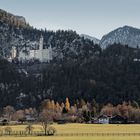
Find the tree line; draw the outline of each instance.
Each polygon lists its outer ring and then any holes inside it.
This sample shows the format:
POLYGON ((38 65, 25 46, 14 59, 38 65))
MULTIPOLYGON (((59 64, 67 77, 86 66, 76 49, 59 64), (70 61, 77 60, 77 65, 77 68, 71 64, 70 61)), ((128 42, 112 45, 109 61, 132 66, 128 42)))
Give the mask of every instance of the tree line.
POLYGON ((96 118, 97 118, 101 115, 105 115, 109 117, 114 117, 112 116, 118 115, 122 117, 127 119, 128 122, 139 123, 140 123, 140 108, 137 102, 136 101, 130 102, 124 102, 120 104, 116 105, 113 105, 110 103, 103 105, 102 106, 93 99, 92 102, 88 102, 83 99, 79 100, 76 101, 75 104, 71 104, 69 98, 66 98, 65 102, 60 103, 56 101, 48 99, 43 100, 38 108, 33 108, 21 109, 17 110, 13 107, 11 106, 7 106, 2 109, 0 115, 1 118, 5 118, 9 121, 12 121, 27 122, 31 120, 26 120, 26 116, 30 116, 30 118, 34 118, 35 123, 36 122, 42 122, 43 126, 47 128, 48 125, 53 122, 57 122, 62 121, 67 122, 90 123, 96 118))

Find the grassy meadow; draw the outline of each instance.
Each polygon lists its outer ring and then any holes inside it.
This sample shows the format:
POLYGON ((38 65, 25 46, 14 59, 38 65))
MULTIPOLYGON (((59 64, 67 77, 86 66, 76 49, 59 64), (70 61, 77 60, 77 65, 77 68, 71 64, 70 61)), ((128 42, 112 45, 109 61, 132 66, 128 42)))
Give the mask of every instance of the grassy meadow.
MULTIPOLYGON (((140 133, 140 125, 115 125, 117 124, 111 125, 91 124, 68 124, 60 125, 54 124, 53 126, 56 128, 57 132, 57 134, 74 133, 140 133)), ((36 140, 72 140, 140 140, 140 137, 138 136, 87 136, 89 137, 85 136, 50 136, 44 137, 46 136, 39 137, 41 136, 22 137, 6 136, 2 136, 1 138, 0 136, 0 140, 36 140)), ((25 130, 26 125, 14 125, 16 126, 11 126, 13 131, 20 131, 25 130)), ((41 129, 41 125, 34 125, 34 131, 40 131, 41 129)), ((5 127, 0 127, 3 128, 5 127)))
POLYGON ((97 136, 99 137, 95 136, 97 137, 84 137, 86 136, 78 137, 60 137, 52 136, 50 137, 0 137, 0 140, 140 140, 140 137, 136 136, 136 137, 127 136, 125 137, 117 137, 113 136, 107 137, 108 136, 104 137, 97 136))

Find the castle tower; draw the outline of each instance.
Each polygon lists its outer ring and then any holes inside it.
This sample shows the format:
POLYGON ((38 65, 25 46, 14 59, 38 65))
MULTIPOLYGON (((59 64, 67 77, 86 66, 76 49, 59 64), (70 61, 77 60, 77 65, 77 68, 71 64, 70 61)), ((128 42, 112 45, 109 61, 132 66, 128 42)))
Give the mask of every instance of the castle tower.
POLYGON ((37 52, 37 57, 42 63, 43 59, 43 39, 44 41, 42 34, 39 41, 39 50, 37 52))
POLYGON ((52 60, 52 48, 51 43, 48 49, 49 51, 49 60, 52 60))
POLYGON ((16 58, 17 54, 17 52, 16 47, 12 47, 11 55, 12 59, 16 58))
POLYGON ((41 35, 39 43, 39 50, 43 50, 43 40, 44 40, 42 35, 41 35))

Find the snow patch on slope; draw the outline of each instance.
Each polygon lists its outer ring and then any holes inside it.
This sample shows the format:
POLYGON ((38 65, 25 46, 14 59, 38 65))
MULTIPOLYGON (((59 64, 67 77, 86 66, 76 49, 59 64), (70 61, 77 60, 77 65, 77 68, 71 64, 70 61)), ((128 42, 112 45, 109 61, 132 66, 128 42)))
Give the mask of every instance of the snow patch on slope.
POLYGON ((114 44, 115 43, 119 43, 123 45, 128 45, 130 47, 135 48, 140 47, 140 29, 139 29, 132 27, 128 26, 125 26, 118 28, 115 30, 109 33, 108 34, 103 36, 100 42, 100 46, 104 49, 110 45, 114 44))
POLYGON ((81 34, 80 36, 85 38, 83 39, 88 39, 94 42, 94 44, 99 44, 100 42, 100 40, 96 38, 85 34, 81 34))

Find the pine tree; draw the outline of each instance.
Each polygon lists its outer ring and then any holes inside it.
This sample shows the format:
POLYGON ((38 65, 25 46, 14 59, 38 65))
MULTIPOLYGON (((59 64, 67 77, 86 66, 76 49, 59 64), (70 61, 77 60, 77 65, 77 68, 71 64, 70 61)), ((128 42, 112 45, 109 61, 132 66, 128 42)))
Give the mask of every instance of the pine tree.
POLYGON ((55 103, 53 99, 51 102, 51 109, 54 110, 55 110, 55 103))
POLYGON ((62 101, 61 105, 62 110, 65 106, 63 102, 62 101))
POLYGON ((58 102, 56 102, 55 108, 56 112, 62 112, 62 109, 58 102))
POLYGON ((42 109, 51 109, 52 108, 51 103, 51 102, 48 98, 46 101, 45 99, 42 103, 42 109))
POLYGON ((80 101, 80 105, 81 107, 87 104, 86 103, 84 100, 84 99, 81 99, 80 101))

